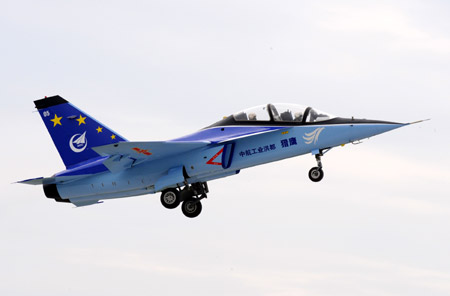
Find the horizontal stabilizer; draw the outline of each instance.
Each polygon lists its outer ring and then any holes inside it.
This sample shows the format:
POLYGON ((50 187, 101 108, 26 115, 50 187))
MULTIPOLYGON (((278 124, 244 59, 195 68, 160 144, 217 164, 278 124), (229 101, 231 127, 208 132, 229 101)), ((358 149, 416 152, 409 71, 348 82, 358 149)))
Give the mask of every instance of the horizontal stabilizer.
POLYGON ((207 146, 211 142, 175 142, 165 141, 159 142, 156 141, 152 142, 123 142, 102 146, 101 146, 91 148, 101 156, 110 156, 103 164, 112 172, 121 170, 127 168, 145 161, 151 161, 171 156, 207 146))
POLYGON ((88 176, 86 175, 80 175, 76 176, 66 176, 48 177, 46 178, 42 177, 30 179, 25 180, 16 182, 16 183, 32 185, 42 185, 55 184, 68 183, 82 178, 88 176))
POLYGON ((42 177, 38 177, 40 178, 36 178, 24 180, 16 182, 17 183, 32 185, 43 185, 44 178, 42 177))

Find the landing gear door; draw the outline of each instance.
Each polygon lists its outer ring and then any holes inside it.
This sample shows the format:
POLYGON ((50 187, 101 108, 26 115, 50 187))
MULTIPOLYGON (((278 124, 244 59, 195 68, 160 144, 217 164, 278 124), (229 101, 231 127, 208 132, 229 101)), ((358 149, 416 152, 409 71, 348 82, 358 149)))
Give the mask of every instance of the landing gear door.
POLYGON ((236 143, 228 143, 223 146, 222 160, 222 167, 223 169, 227 169, 231 166, 234 152, 235 144, 236 143))

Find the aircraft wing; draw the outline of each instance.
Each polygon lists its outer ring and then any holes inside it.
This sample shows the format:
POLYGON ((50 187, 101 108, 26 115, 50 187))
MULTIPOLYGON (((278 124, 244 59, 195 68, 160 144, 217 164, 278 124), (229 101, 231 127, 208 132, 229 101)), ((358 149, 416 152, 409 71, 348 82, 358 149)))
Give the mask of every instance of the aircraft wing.
POLYGON ((257 135, 262 134, 274 132, 285 129, 289 129, 289 126, 268 126, 270 127, 262 126, 230 126, 225 128, 217 127, 204 129, 195 133, 179 138, 173 140, 171 141, 177 142, 181 142, 192 141, 196 142, 203 141, 207 141, 215 144, 219 144, 232 141, 238 139, 257 135))
POLYGON ((281 129, 286 129, 286 130, 290 127, 278 127, 269 129, 261 130, 257 130, 253 132, 249 133, 248 132, 240 133, 233 134, 227 137, 222 137, 224 138, 217 139, 217 143, 220 144, 221 144, 235 140, 251 136, 255 136, 256 135, 270 133, 275 132, 281 129))
POLYGON ((155 141, 151 142, 122 142, 101 146, 91 148, 101 156, 108 156, 108 158, 103 164, 112 172, 120 171, 121 170, 146 161, 151 161, 171 156, 207 146, 211 143, 207 141, 179 142, 164 141, 155 141))

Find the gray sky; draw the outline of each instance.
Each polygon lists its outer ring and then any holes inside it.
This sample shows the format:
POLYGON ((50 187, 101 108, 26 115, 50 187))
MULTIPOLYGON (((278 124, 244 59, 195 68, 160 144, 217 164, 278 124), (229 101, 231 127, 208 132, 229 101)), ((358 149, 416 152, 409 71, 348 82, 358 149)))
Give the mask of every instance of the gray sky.
POLYGON ((450 156, 449 117, 450 97, 450 3, 444 1, 306 1, 237 1, 0 1, 0 67, 2 114, 2 154, 0 213, 0 295, 296 295, 450 295, 450 156), (164 210, 157 194, 106 202, 100 205, 78 208, 46 199, 40 187, 10 184, 14 181, 53 174, 64 167, 38 114, 34 110, 32 101, 57 93, 131 140, 166 140, 188 134, 241 109, 270 102, 286 102, 310 105, 337 115, 407 122, 431 117, 432 121, 404 128, 367 140, 363 144, 335 148, 324 157, 325 179, 317 185, 310 182, 306 174, 316 161, 309 155, 241 171, 239 176, 209 182, 211 193, 203 205, 203 213, 196 219, 186 219, 179 210, 164 210))

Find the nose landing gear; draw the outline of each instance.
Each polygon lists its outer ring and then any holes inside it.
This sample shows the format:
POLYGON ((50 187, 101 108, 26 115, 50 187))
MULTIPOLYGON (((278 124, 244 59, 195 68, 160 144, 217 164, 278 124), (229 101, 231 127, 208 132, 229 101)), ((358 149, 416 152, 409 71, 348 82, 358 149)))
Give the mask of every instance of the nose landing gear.
POLYGON ((322 180, 324 175, 322 168, 318 167, 315 167, 311 168, 308 175, 311 181, 316 182, 318 182, 322 180))
POLYGON ((322 180, 324 176, 324 173, 322 167, 321 156, 322 156, 331 149, 327 149, 318 151, 320 150, 313 151, 313 153, 315 156, 317 163, 317 167, 315 167, 311 168, 308 174, 310 180, 314 182, 318 182, 322 180))

